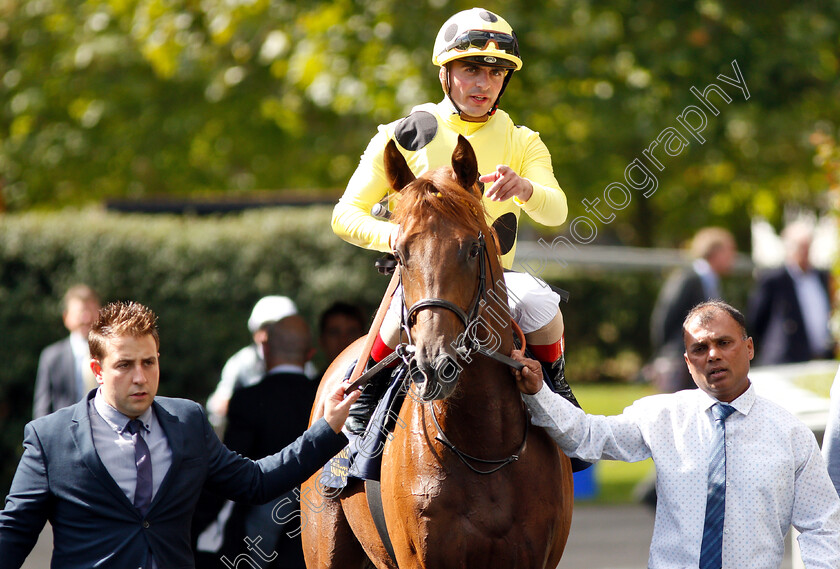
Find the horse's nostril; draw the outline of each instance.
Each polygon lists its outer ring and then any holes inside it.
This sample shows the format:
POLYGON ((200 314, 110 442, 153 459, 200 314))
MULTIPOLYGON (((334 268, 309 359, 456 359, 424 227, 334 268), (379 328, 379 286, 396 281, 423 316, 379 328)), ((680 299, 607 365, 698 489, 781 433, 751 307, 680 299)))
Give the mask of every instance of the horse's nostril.
POLYGON ((412 382, 418 385, 422 385, 428 377, 426 372, 421 368, 416 359, 412 359, 409 363, 409 374, 412 382))
POLYGON ((453 357, 447 354, 441 354, 435 359, 434 367, 436 376, 441 383, 448 383, 457 380, 462 368, 453 357))

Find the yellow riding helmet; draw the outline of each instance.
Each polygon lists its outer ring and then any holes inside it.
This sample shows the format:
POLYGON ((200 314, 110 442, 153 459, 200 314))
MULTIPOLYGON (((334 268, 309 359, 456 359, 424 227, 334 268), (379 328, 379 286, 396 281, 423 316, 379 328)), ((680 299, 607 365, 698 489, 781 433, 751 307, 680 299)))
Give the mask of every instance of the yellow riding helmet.
POLYGON ((520 58, 517 38, 511 26, 497 14, 481 8, 473 8, 455 14, 444 23, 437 35, 431 61, 437 66, 442 66, 451 61, 459 59, 466 59, 482 65, 493 66, 514 70, 520 70, 523 64, 520 58))

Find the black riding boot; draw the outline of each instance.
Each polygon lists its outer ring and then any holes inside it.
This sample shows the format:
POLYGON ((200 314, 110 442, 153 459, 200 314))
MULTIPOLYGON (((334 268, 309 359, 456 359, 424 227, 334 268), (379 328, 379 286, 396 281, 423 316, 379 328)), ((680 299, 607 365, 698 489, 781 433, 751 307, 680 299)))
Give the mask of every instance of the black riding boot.
MULTIPOLYGON (((388 388, 390 376, 395 369, 392 367, 385 367, 372 377, 364 387, 357 401, 351 405, 348 418, 345 423, 346 431, 359 436, 364 433, 378 403, 388 388)), ((365 370, 371 369, 376 363, 370 358, 365 370)))
MULTIPOLYGON (((551 389, 579 408, 581 407, 572 392, 571 388, 565 379, 565 359, 562 354, 556 361, 551 364, 541 362, 544 374, 544 380, 551 389)), ((592 463, 576 458, 570 457, 571 464, 573 472, 578 472, 586 469, 590 467, 592 463)))
POLYGON ((579 408, 581 407, 572 392, 571 388, 565 379, 565 359, 562 354, 556 361, 550 364, 541 361, 544 372, 545 381, 551 389, 579 408))

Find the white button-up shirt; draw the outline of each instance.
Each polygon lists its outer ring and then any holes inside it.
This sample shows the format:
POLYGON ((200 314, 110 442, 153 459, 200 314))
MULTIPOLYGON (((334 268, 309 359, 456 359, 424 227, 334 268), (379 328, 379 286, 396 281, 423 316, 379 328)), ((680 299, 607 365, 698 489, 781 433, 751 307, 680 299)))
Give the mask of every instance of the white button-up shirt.
POLYGON ((828 324, 831 316, 831 308, 828 294, 816 270, 804 272, 797 266, 787 265, 787 270, 793 281, 795 292, 799 305, 809 346, 813 354, 823 354, 831 344, 831 337, 828 324))
MULTIPOLYGON (((791 524, 801 532, 799 541, 806 568, 840 569, 840 499, 834 489, 814 437, 808 428, 783 408, 756 395, 753 386, 731 404, 737 410, 726 420, 726 500, 722 558, 724 569, 779 569, 784 555, 784 538, 791 524)), ((714 427, 711 406, 717 401, 698 389, 642 398, 615 417, 587 415, 545 387, 536 394, 522 396, 533 415, 533 424, 544 427, 566 454, 590 461, 608 459, 633 462, 652 457, 657 471, 657 507, 648 567, 652 569, 683 569, 698 566, 703 531, 708 481, 708 466, 714 427)))

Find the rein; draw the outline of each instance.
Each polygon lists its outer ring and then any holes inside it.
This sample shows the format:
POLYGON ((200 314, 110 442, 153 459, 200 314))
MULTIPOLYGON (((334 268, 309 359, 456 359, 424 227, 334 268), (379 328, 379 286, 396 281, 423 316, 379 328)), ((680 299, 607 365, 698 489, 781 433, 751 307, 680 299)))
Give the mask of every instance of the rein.
POLYGON ((520 455, 525 448, 529 431, 530 421, 527 411, 525 414, 525 425, 523 438, 521 443, 515 453, 503 459, 483 459, 472 456, 460 450, 448 439, 440 426, 435 414, 434 406, 429 402, 430 414, 438 434, 435 439, 448 448, 471 470, 476 474, 485 475, 491 474, 518 460, 520 455), (498 466, 487 470, 480 470, 473 466, 469 461, 498 466))

